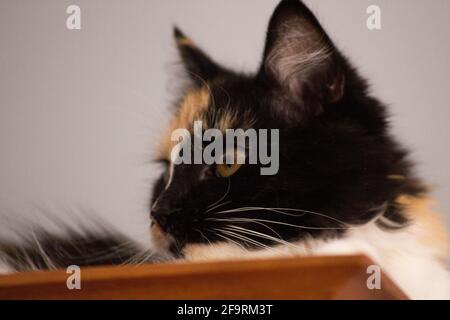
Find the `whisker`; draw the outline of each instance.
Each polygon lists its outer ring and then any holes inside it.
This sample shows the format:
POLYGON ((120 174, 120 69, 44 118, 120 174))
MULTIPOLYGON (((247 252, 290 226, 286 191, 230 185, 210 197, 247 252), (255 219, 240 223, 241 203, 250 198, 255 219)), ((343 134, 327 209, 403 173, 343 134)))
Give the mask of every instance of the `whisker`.
POLYGON ((231 199, 230 201, 227 201, 222 203, 210 208, 209 209, 204 212, 207 213, 218 208, 226 205, 232 203, 231 199))
POLYGON ((276 238, 272 236, 268 235, 264 233, 257 232, 257 231, 241 227, 235 226, 230 226, 226 229, 232 229, 237 231, 239 230, 244 233, 253 235, 269 240, 273 241, 280 244, 292 246, 296 247, 296 246, 289 242, 281 238, 276 238))
POLYGON ((199 229, 195 229, 195 231, 196 231, 211 245, 212 245, 211 241, 205 236, 203 232, 202 233, 199 229))
POLYGON ((266 228, 275 234, 281 239, 282 239, 282 236, 276 231, 272 228, 266 224, 258 221, 252 221, 254 220, 250 221, 251 222, 255 224, 260 225, 266 228))
MULTIPOLYGON (((340 223, 348 226, 351 227, 351 225, 343 221, 325 214, 313 211, 304 210, 300 209, 292 208, 270 208, 268 209, 281 210, 292 211, 301 212, 305 214, 308 214, 306 213, 317 215, 340 223)), ((280 212, 279 213, 287 214, 288 213, 280 212)))
POLYGON ((221 232, 225 234, 241 240, 245 242, 251 243, 259 247, 266 249, 271 249, 270 247, 261 243, 257 241, 247 237, 241 234, 235 233, 237 232, 231 231, 221 230, 221 232))
POLYGON ((299 217, 300 217, 306 214, 312 214, 320 216, 334 221, 340 223, 349 227, 351 227, 351 225, 345 222, 338 219, 322 213, 311 211, 293 208, 276 208, 254 207, 242 207, 240 208, 233 209, 222 211, 216 212, 216 214, 227 213, 243 212, 250 211, 264 210, 278 213, 283 214, 288 216, 299 217), (292 214, 281 211, 282 210, 299 212, 303 213, 302 215, 292 214))
POLYGON ((258 219, 238 218, 220 219, 212 218, 208 218, 204 220, 207 220, 212 221, 233 222, 253 222, 255 221, 276 224, 289 226, 301 229, 316 230, 343 230, 352 229, 348 227, 344 228, 331 227, 327 228, 319 227, 312 227, 301 225, 296 225, 279 221, 268 220, 262 219, 258 219))
POLYGON ((223 200, 225 199, 229 192, 231 188, 231 182, 229 178, 228 180, 228 184, 227 189, 225 193, 219 200, 208 206, 208 210, 209 209, 214 206, 218 204, 223 200))
POLYGON ((248 249, 246 248, 242 245, 236 241, 226 236, 219 233, 217 232, 221 232, 224 230, 214 228, 214 230, 215 230, 219 231, 214 233, 214 234, 224 239, 233 243, 238 246, 244 250, 248 252, 248 249))

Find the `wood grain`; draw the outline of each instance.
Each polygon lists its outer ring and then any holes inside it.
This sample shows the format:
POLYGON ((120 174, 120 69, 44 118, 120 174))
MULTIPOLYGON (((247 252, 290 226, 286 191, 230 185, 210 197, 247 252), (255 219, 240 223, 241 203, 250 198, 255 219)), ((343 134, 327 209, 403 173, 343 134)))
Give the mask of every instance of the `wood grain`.
POLYGON ((339 257, 317 257, 248 261, 234 261, 207 263, 168 264, 152 265, 86 268, 81 270, 81 290, 67 290, 66 281, 69 275, 64 270, 47 272, 25 273, 0 276, 0 299, 184 299, 188 300, 205 299, 269 299, 273 300, 284 299, 294 300, 301 299, 408 299, 405 295, 386 275, 382 275, 382 290, 368 290, 366 283, 368 276, 366 272, 368 266, 374 263, 365 256, 339 257))

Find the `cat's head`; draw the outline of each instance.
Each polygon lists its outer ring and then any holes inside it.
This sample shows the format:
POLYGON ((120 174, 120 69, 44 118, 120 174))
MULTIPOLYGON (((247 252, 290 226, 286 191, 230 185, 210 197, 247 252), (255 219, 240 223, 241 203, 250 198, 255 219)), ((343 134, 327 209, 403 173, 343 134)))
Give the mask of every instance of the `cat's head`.
POLYGON ((164 172, 154 186, 151 211, 152 224, 151 231, 156 243, 181 253, 188 244, 228 242, 251 250, 307 237, 336 236, 346 231, 349 226, 367 222, 382 214, 396 222, 403 223, 404 219, 394 201, 398 195, 412 188, 404 152, 398 148, 386 132, 386 123, 383 106, 376 100, 368 96, 366 85, 335 46, 310 10, 298 0, 286 0, 279 4, 270 20, 265 47, 260 68, 255 74, 249 75, 238 73, 221 66, 209 57, 179 30, 175 29, 175 37, 185 69, 193 85, 180 101, 160 148, 160 159, 164 164, 164 172), (227 129, 278 129, 279 141, 277 148, 279 165, 276 174, 261 175, 262 164, 186 164, 175 164, 171 156, 175 143, 170 139, 175 129, 185 128, 192 137, 195 121, 201 121, 201 131, 213 128, 223 132, 227 129))

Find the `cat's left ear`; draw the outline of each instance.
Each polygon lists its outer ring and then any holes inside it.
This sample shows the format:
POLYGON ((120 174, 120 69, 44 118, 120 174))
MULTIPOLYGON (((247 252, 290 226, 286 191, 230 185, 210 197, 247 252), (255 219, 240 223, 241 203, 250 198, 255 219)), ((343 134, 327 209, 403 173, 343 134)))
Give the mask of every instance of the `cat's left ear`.
POLYGON ((207 82, 213 80, 222 76, 229 72, 229 71, 219 65, 215 62, 202 50, 196 46, 194 42, 183 33, 176 27, 174 27, 174 35, 177 47, 179 52, 185 69, 189 76, 195 84, 202 86, 207 82))
POLYGON ((337 102, 343 97, 345 89, 345 82, 341 62, 342 58, 326 33, 311 11, 300 0, 283 0, 276 9, 269 24, 265 49, 259 75, 266 85, 271 99, 275 99, 272 104, 272 112, 278 117, 294 125, 312 115, 320 114, 323 110, 324 105, 337 102))

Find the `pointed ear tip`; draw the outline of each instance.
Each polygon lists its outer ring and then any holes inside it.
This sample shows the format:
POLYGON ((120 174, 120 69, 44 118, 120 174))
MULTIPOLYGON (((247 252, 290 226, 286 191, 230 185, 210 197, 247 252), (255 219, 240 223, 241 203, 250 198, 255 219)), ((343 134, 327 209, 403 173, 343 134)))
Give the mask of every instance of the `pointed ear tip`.
POLYGON ((300 0, 281 0, 278 5, 278 6, 287 5, 295 5, 302 4, 304 3, 300 0))
POLYGON ((285 11, 290 12, 302 12, 306 9, 308 12, 308 8, 302 0, 281 0, 278 5, 276 9, 276 11, 280 11, 285 12, 285 11))
POLYGON ((185 47, 183 46, 191 47, 195 47, 195 45, 192 40, 188 37, 176 26, 174 26, 173 29, 173 33, 176 41, 179 47, 185 47))
POLYGON ((173 28, 173 34, 176 39, 180 39, 185 38, 185 36, 182 31, 181 31, 177 25, 174 25, 173 28))

